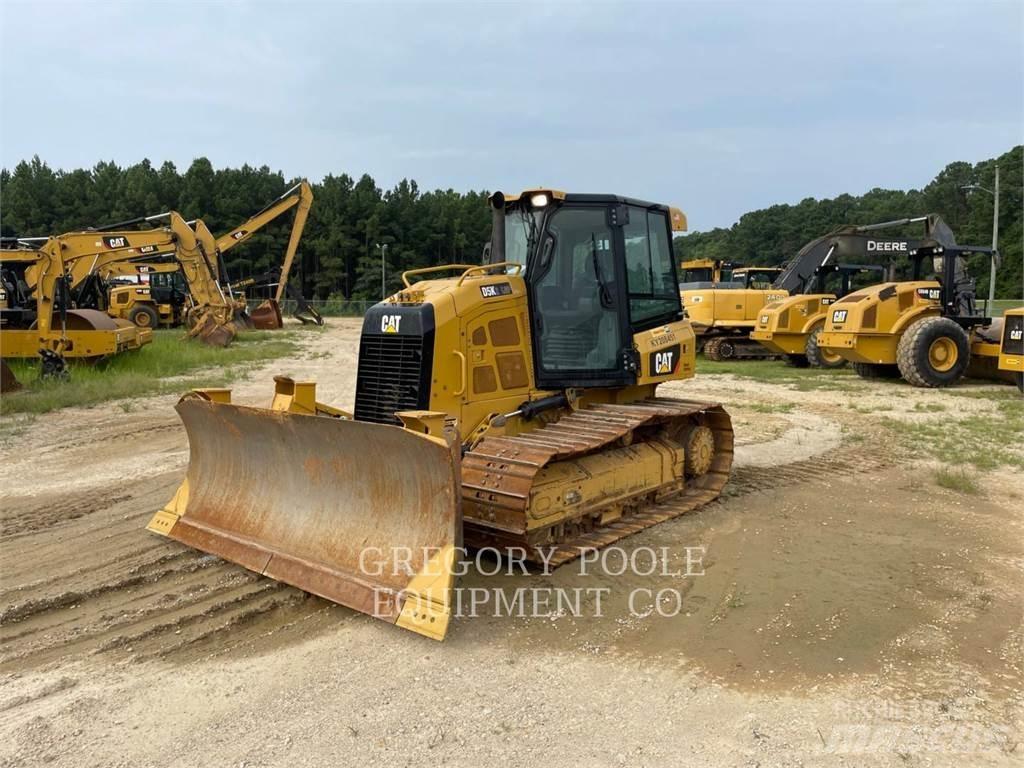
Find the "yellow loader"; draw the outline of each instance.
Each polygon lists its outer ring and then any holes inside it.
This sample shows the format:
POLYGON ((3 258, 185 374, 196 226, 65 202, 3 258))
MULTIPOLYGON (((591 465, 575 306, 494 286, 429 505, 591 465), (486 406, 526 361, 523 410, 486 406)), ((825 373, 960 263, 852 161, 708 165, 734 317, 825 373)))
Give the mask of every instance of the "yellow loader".
POLYGON ((196 390, 176 406, 190 439, 190 461, 185 480, 168 505, 151 519, 149 529, 284 582, 435 639, 444 639, 452 612, 456 571, 463 547, 495 547, 508 556, 555 566, 717 498, 730 473, 734 443, 730 417, 718 404, 657 396, 658 385, 694 376, 695 337, 681 310, 671 236, 687 226, 680 210, 624 197, 534 189, 515 196, 491 195, 492 235, 481 265, 453 265, 406 272, 403 290, 367 311, 361 336, 353 414, 316 402, 314 384, 278 377, 271 409, 232 404, 227 390, 196 390))

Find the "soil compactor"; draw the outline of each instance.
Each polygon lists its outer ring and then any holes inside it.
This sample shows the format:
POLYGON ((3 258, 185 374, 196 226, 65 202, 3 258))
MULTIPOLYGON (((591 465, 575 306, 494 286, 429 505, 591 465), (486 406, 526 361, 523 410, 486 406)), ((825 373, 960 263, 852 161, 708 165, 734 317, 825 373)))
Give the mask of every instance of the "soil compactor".
POLYGON ((885 267, 877 264, 855 264, 841 261, 847 259, 866 261, 888 259, 890 264, 929 243, 951 242, 952 234, 945 222, 936 214, 866 225, 843 225, 805 245, 790 264, 797 266, 788 278, 794 286, 790 296, 765 305, 760 312, 750 338, 774 353, 782 353, 790 363, 798 367, 838 368, 846 365, 848 360, 819 343, 830 304, 852 292, 855 282, 865 286, 865 275, 885 279, 885 267), (886 230, 901 229, 914 224, 924 224, 923 237, 877 234, 886 230), (814 268, 808 275, 806 267, 814 268))
POLYGON ((491 195, 492 235, 481 265, 450 265, 406 272, 403 290, 367 311, 360 341, 354 414, 315 402, 315 384, 279 377, 270 410, 231 404, 228 390, 196 390, 176 406, 190 440, 190 461, 185 480, 169 504, 152 518, 149 529, 315 594, 433 638, 443 640, 451 615, 457 563, 465 546, 507 548, 518 558, 553 566, 710 502, 720 494, 732 465, 733 436, 730 418, 719 404, 658 397, 657 385, 694 376, 695 336, 682 313, 671 246, 671 232, 685 230, 685 216, 677 209, 623 197, 535 189, 515 196, 491 195))

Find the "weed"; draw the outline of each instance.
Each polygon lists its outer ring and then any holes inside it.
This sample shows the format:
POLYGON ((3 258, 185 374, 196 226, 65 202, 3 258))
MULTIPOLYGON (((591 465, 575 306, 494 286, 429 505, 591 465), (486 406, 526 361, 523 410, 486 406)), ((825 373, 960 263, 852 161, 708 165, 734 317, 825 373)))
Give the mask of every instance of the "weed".
POLYGON ((969 495, 978 495, 981 491, 979 484, 969 475, 962 470, 952 470, 943 468, 936 471, 935 476, 936 484, 941 487, 969 495))

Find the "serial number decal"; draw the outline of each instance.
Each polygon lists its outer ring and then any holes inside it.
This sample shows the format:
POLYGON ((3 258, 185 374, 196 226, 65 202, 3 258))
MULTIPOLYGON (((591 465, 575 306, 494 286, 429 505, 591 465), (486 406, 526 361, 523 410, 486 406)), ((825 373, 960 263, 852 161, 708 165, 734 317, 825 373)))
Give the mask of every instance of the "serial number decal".
POLYGON ((481 294, 483 298, 493 298, 512 294, 512 289, 510 283, 499 283, 497 284, 481 286, 480 288, 481 294))

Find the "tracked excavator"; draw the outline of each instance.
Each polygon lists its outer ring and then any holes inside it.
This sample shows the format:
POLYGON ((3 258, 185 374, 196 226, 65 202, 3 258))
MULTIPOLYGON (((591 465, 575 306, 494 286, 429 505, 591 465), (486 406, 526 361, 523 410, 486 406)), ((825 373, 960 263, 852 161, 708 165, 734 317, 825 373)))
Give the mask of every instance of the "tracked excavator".
POLYGON ((149 218, 153 221, 166 219, 166 224, 149 230, 73 232, 47 238, 41 244, 38 237, 21 240, 27 247, 4 250, 4 284, 7 301, 3 357, 35 357, 37 353, 43 355, 43 374, 63 374, 66 369, 64 357, 100 357, 149 342, 152 333, 89 306, 84 290, 90 277, 116 263, 144 260, 172 251, 189 288, 188 334, 214 346, 226 346, 235 335, 230 307, 215 277, 215 271, 193 229, 178 213, 171 212, 149 218), (59 313, 59 325, 52 319, 59 313))
MULTIPOLYGON (((208 249, 213 248, 223 268, 223 256, 231 249, 245 242, 260 229, 294 208, 295 213, 283 263, 279 270, 275 270, 276 293, 273 298, 265 300, 250 313, 253 326, 260 329, 280 329, 283 324, 280 305, 286 293, 292 298, 297 298, 298 311, 297 318, 304 323, 311 321, 323 326, 323 318, 303 300, 300 291, 289 285, 290 272, 313 200, 312 189, 306 180, 302 180, 275 200, 227 233, 215 239, 211 237, 203 240, 208 249)), ((241 284, 228 282, 226 274, 222 273, 223 283, 233 289, 241 284)), ((255 281, 250 285, 266 284, 267 280, 255 281)))
POLYGON ((849 362, 839 354, 821 345, 819 341, 830 305, 853 290, 886 279, 886 265, 843 262, 847 259, 857 261, 884 260, 894 267, 897 260, 905 260, 910 252, 927 244, 951 241, 953 233, 937 214, 866 225, 844 225, 805 245, 791 264, 798 270, 783 279, 794 283, 790 296, 765 305, 759 313, 750 338, 762 345, 771 353, 784 355, 791 364, 798 367, 839 368, 849 362), (922 224, 925 232, 919 237, 878 234, 903 228, 922 224), (806 274, 806 267, 813 267, 813 273, 806 274))
MULTIPOLYGON (((128 322, 115 320, 96 310, 75 309, 70 301, 65 256, 73 260, 73 256, 65 253, 60 238, 50 238, 32 247, 14 244, 0 250, 0 356, 6 359, 41 357, 42 376, 63 376, 66 372, 65 358, 96 359, 139 348, 152 340, 152 331, 137 328, 128 322), (35 287, 31 289, 25 276, 31 270, 35 287)), ((121 249, 97 256, 104 263, 132 257, 121 249)), ((16 385, 8 367, 3 391, 9 391, 16 385)))
POLYGON ((967 271, 967 260, 973 254, 985 254, 998 263, 998 253, 986 247, 957 245, 950 231, 946 228, 941 234, 930 238, 908 253, 912 268, 910 280, 885 282, 856 291, 837 301, 831 306, 818 342, 851 362, 856 373, 865 378, 902 378, 912 385, 922 387, 942 387, 954 384, 964 376, 970 364, 972 343, 983 341, 985 329, 992 325, 992 319, 979 311, 975 301, 975 283, 967 271))
POLYGON ((316 402, 315 384, 278 377, 270 409, 233 404, 229 389, 194 390, 176 406, 190 440, 190 462, 184 481, 170 502, 149 521, 150 530, 428 637, 443 640, 451 617, 456 568, 463 547, 497 547, 513 557, 553 567, 650 526, 700 507, 718 496, 730 473, 734 439, 729 416, 718 404, 658 396, 658 385, 694 376, 695 337, 682 311, 670 236, 687 225, 680 210, 620 196, 533 189, 518 195, 491 195, 492 235, 481 265, 450 265, 406 272, 403 289, 366 313, 360 342, 354 412, 316 402))

